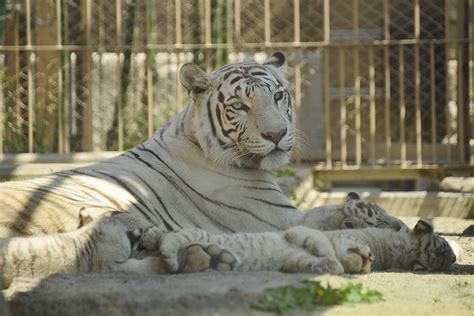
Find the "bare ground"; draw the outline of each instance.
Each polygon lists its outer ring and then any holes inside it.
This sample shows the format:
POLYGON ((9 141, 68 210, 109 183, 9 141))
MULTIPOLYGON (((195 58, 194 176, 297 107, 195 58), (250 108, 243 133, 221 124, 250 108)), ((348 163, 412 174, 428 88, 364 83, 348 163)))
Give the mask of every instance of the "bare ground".
MULTIPOLYGON (((183 275, 157 275, 95 274, 76 276, 57 275, 43 280, 19 278, 14 281, 11 287, 4 291, 13 315, 220 315, 267 315, 250 308, 258 294, 265 288, 297 283, 301 280, 316 277, 312 275, 296 274, 286 274, 275 272, 260 272, 258 273, 203 273, 183 275)), ((378 303, 334 307, 316 311, 326 315, 352 315, 356 314, 375 315, 474 315, 474 236, 461 236, 461 232, 470 225, 474 225, 474 220, 467 220, 451 218, 435 218, 433 222, 437 231, 444 233, 446 237, 457 242, 464 249, 461 259, 453 268, 451 272, 444 274, 418 274, 395 271, 356 276, 335 277, 331 276, 315 276, 319 279, 327 281, 334 285, 339 285, 345 282, 361 282, 367 287, 382 292, 385 301, 378 303)), ((402 218, 412 227, 418 218, 402 218)), ((300 311, 295 314, 313 314, 300 311)))

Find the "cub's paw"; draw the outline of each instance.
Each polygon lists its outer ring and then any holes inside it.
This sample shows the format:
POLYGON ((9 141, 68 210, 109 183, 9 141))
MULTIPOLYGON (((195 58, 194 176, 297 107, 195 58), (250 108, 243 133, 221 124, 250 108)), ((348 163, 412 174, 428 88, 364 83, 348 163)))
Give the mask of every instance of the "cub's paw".
POLYGON ((178 253, 178 268, 177 272, 189 273, 206 271, 211 269, 222 272, 229 271, 233 271, 238 264, 240 263, 237 257, 232 253, 226 249, 214 244, 208 245, 194 244, 184 248, 180 249, 178 253))
POLYGON ((375 258, 369 247, 365 245, 361 244, 347 248, 344 254, 339 259, 344 268, 344 273, 369 273, 371 270, 371 266, 375 259, 375 258))
POLYGON ((160 240, 163 235, 165 232, 159 228, 154 226, 153 226, 144 230, 140 230, 142 231, 142 235, 139 242, 139 248, 140 248, 148 250, 155 250, 159 249, 160 245, 160 240))
POLYGON ((330 274, 339 275, 343 273, 343 269, 337 260, 332 259, 328 258, 322 258, 317 261, 314 262, 309 265, 309 271, 307 271, 311 273, 322 274, 328 273, 330 274))

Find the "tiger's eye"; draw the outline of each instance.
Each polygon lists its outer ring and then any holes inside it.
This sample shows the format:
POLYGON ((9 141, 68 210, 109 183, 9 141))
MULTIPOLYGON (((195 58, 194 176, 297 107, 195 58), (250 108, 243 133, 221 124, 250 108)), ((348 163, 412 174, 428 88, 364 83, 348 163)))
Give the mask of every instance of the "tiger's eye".
POLYGON ((277 102, 283 98, 283 92, 279 91, 280 92, 275 93, 274 98, 275 101, 277 102))
POLYGON ((235 110, 248 112, 249 111, 249 107, 246 105, 242 103, 238 102, 233 104, 232 105, 232 106, 235 110))

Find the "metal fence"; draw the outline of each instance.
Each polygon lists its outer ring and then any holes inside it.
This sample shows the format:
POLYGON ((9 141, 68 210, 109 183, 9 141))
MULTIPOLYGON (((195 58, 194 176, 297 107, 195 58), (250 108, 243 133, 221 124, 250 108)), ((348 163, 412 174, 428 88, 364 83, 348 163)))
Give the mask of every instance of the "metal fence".
POLYGON ((176 76, 183 62, 195 61, 208 70, 228 62, 243 60, 263 60, 271 51, 280 50, 288 55, 290 83, 296 100, 300 145, 294 156, 298 160, 324 161, 327 166, 399 166, 435 164, 469 165, 471 129, 474 118, 473 89, 473 0, 280 0, 116 0, 7 0, 0 9, 0 132, 0 154, 31 153, 55 153, 121 151, 141 142, 180 111, 187 101, 176 76))

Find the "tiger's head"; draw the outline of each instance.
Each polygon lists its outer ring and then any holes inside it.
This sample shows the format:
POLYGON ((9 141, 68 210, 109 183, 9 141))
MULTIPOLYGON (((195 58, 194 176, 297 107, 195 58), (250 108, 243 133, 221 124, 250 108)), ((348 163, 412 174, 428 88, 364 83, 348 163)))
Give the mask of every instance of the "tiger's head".
POLYGON ((252 168, 269 169, 287 164, 290 158, 290 154, 295 142, 295 115, 294 102, 289 90, 286 78, 286 58, 282 53, 276 52, 262 64, 247 62, 226 65, 208 74, 192 63, 184 64, 180 71, 180 80, 184 87, 189 91, 195 116, 193 121, 195 137, 206 156, 220 165, 252 168))
POLYGON ((426 220, 420 219, 415 226, 411 234, 411 247, 413 247, 411 252, 402 258, 404 262, 404 267, 416 271, 445 271, 449 269, 452 264, 456 262, 456 256, 448 241, 436 233, 434 231, 432 224, 426 220))
POLYGON ((397 231, 410 231, 409 227, 402 221, 390 215, 382 208, 376 204, 363 201, 357 193, 353 192, 349 192, 347 196, 346 201, 342 206, 345 217, 341 223, 341 229, 373 227, 391 229, 397 231))

